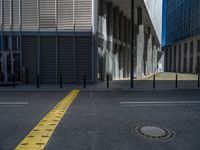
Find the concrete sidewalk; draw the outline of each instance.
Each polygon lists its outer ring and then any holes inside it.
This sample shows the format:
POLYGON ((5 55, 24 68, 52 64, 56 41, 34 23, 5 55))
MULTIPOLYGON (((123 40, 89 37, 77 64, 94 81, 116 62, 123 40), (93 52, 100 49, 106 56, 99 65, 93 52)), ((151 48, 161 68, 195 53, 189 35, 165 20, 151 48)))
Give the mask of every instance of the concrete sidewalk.
MULTIPOLYGON (((198 84, 198 76, 195 74, 178 74, 178 78, 177 87, 176 89, 176 73, 158 73, 160 74, 156 74, 155 89, 153 86, 153 76, 140 80, 134 80, 134 88, 132 89, 130 87, 130 80, 125 80, 109 81, 109 89, 111 90, 161 90, 165 90, 186 89, 199 89, 198 84)), ((0 90, 51 90, 69 90, 73 89, 98 90, 108 90, 107 86, 107 82, 106 81, 104 82, 99 82, 95 84, 90 84, 86 83, 86 87, 85 89, 83 83, 75 84, 63 84, 63 86, 61 89, 59 84, 41 84, 39 89, 36 84, 28 84, 18 85, 14 88, 13 89, 12 85, 8 86, 0 86, 0 90)))

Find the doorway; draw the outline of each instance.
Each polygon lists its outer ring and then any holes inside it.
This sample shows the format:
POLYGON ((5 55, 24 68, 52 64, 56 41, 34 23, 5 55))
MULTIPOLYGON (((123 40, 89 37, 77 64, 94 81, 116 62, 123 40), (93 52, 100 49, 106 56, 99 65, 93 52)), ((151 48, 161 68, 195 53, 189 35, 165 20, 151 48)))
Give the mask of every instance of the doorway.
POLYGON ((0 83, 11 83, 13 80, 13 75, 15 75, 15 80, 16 82, 20 82, 20 73, 21 75, 20 68, 20 52, 13 52, 7 51, 4 51, 0 52, 0 83))

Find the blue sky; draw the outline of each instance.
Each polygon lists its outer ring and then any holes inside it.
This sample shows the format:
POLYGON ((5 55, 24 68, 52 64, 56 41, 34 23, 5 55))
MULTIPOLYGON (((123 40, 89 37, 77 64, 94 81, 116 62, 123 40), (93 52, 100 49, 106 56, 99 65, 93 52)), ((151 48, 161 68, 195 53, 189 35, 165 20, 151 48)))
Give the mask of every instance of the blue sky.
POLYGON ((165 44, 166 40, 165 42, 166 36, 166 6, 167 0, 163 0, 163 16, 162 29, 162 46, 165 46, 165 44))

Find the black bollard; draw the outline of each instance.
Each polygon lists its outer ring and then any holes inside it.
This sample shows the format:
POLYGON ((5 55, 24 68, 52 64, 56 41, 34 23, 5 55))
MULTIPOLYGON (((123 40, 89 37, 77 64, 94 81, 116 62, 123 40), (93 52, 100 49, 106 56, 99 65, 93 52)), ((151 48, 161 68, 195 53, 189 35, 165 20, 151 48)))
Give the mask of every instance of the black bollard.
POLYGON ((199 89, 200 86, 200 75, 198 73, 198 84, 197 85, 199 89))
POLYGON ((37 76, 37 88, 40 88, 40 79, 38 73, 37 76))
POLYGON ((156 77, 154 73, 153 78, 153 87, 155 90, 156 86, 156 77))
POLYGON ((15 79, 15 74, 12 75, 13 79, 13 88, 17 87, 16 86, 15 79))
POLYGON ((60 88, 63 88, 63 82, 62 79, 63 81, 62 77, 63 78, 61 73, 60 75, 60 88))
POLYGON ((178 74, 176 74, 175 84, 175 88, 178 88, 178 74))
POLYGON ((107 75, 107 90, 109 87, 109 75, 107 75))
POLYGON ((86 88, 86 75, 84 73, 83 82, 83 87, 86 88))

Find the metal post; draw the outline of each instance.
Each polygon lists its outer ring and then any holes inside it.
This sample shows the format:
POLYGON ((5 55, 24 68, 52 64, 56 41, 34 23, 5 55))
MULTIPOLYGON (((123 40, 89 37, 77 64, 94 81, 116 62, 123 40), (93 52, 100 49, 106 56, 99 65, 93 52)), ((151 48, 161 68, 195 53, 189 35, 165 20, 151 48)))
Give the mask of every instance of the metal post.
POLYGON ((85 89, 86 87, 86 75, 84 74, 83 81, 83 85, 85 89))
POLYGON ((200 75, 198 73, 198 84, 197 85, 199 89, 200 86, 200 75))
POLYGON ((109 87, 109 75, 107 75, 107 90, 109 87))
POLYGON ((134 0, 131 0, 131 78, 130 76, 131 83, 130 84, 131 88, 134 88, 134 67, 133 69, 134 65, 134 40, 135 42, 134 37, 134 0))
POLYGON ((176 79, 175 84, 175 88, 178 88, 178 74, 176 74, 176 79))
POLYGON ((16 86, 15 79, 15 74, 12 75, 13 79, 13 88, 17 87, 16 86))
POLYGON ((37 88, 40 88, 40 79, 38 73, 37 76, 37 88))
POLYGON ((156 77, 154 73, 153 78, 153 87, 155 90, 156 86, 156 77))
POLYGON ((63 78, 61 73, 60 75, 60 88, 63 88, 63 83, 62 78, 63 78))

